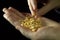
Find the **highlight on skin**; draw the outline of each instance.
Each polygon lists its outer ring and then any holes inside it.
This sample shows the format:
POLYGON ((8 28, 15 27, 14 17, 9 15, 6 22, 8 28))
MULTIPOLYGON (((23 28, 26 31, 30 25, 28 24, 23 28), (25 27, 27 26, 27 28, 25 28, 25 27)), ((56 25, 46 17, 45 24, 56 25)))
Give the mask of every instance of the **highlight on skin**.
MULTIPOLYGON (((38 9, 38 11, 36 11, 37 9, 33 8, 33 6, 31 5, 32 3, 28 5, 30 9, 31 12, 31 14, 30 14, 31 16, 24 16, 22 13, 13 8, 12 8, 5 9, 5 10, 3 9, 4 11, 3 11, 5 14, 3 15, 5 19, 7 19, 13 25, 14 25, 15 28, 20 31, 23 35, 26 36, 27 38, 30 38, 31 40, 38 40, 39 39, 40 40, 41 39, 41 40, 46 40, 46 39, 50 40, 52 38, 52 39, 56 39, 57 40, 60 39, 60 24, 54 21, 44 17, 42 17, 42 15, 46 14, 48 12, 54 8, 60 6, 60 0, 54 0, 53 1, 51 0, 51 1, 49 0, 50 2, 40 9, 38 9), (44 25, 44 27, 42 26, 42 22, 41 19, 44 20, 43 24, 46 24, 46 25, 44 25), (37 16, 37 15, 41 15, 36 18, 36 20, 35 20, 35 16, 37 16), (23 28, 23 27, 26 27, 27 29, 23 28), (27 30, 27 29, 30 29, 31 31, 27 30), (31 26, 32 26, 32 29, 31 29, 31 26), (20 25, 20 23, 22 24, 20 25), (27 23, 29 24, 27 25, 27 23), (33 25, 35 26, 33 27, 33 25), (34 17, 33 14, 34 14, 34 17), (20 27, 23 26, 23 27, 20 27), (35 14, 37 14, 35 15, 35 14), (41 18, 40 17, 41 16, 41 18), (30 20, 30 19, 32 19, 30 20), (38 20, 38 19, 40 19, 38 20), (31 21, 33 21, 31 22, 31 21), (34 21, 36 21, 34 22, 34 21), (35 22, 37 22, 35 23, 35 22), (34 24, 32 25, 32 24, 34 24), (35 28, 35 27, 37 27, 35 28), (33 30, 33 29, 35 29, 33 30), (49 37, 47 38, 47 37, 49 37), (31 17, 32 16, 32 17, 31 17), (25 18, 25 19, 24 18, 25 18), (23 19, 24 19, 24 20, 23 19), (32 31, 33 31, 33 32, 32 31), (46 38, 46 39, 45 38, 46 38), (49 39, 48 39, 49 38, 49 39)), ((34 1, 31 0, 29 0, 29 2, 28 3, 30 3, 31 1, 34 3, 34 1)), ((36 6, 35 4, 32 4, 36 6)), ((26 14, 27 15, 27 14, 26 14)))

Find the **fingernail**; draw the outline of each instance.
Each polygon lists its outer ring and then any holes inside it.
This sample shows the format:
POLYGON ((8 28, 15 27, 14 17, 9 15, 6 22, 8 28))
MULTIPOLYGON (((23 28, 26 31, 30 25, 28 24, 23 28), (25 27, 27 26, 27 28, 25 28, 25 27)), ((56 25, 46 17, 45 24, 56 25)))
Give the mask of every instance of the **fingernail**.
POLYGON ((3 8, 3 10, 1 11, 6 12, 7 8, 3 8))
POLYGON ((7 8, 3 8, 3 12, 7 14, 8 12, 9 14, 9 10, 7 8))
POLYGON ((12 7, 7 8, 10 9, 12 9, 12 7))

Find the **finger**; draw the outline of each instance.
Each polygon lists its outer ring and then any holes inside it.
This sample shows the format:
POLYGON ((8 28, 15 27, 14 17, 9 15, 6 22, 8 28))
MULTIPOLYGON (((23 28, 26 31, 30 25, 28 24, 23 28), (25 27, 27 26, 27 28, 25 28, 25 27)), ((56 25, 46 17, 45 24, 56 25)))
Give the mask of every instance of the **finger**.
POLYGON ((51 10, 59 6, 60 5, 60 1, 58 0, 54 0, 56 1, 51 1, 46 5, 40 9, 39 10, 38 12, 41 16, 45 14, 51 10))
POLYGON ((52 9, 54 9, 49 5, 45 5, 45 6, 40 9, 39 9, 38 13, 40 16, 44 15, 49 11, 52 9))
MULTIPOLYGON (((8 9, 7 10, 4 10, 5 14, 3 15, 4 18, 9 21, 10 23, 13 24, 14 26, 17 26, 18 25, 20 26, 20 23, 19 20, 20 20, 20 16, 14 14, 14 12, 11 11, 11 10, 8 10, 8 9), (18 23, 19 23, 19 24, 18 23), (15 25, 16 24, 16 25, 15 25)), ((23 20, 21 19, 21 20, 23 20)))
POLYGON ((8 9, 3 11, 6 13, 2 16, 7 20, 14 26, 15 26, 16 29, 20 30, 20 26, 21 26, 19 21, 20 19, 20 17, 19 17, 9 10, 8 9))
POLYGON ((3 10, 2 11, 7 14, 8 13, 9 13, 7 8, 3 8, 3 10))
MULTIPOLYGON (((34 9, 32 5, 34 5, 34 3, 33 2, 31 3, 31 0, 27 0, 29 8, 30 9, 32 16, 35 16, 36 15, 35 13, 36 13, 36 7, 34 9), (32 4, 33 3, 33 4, 32 4)), ((36 6, 36 5, 35 6, 36 6)))
POLYGON ((30 0, 31 2, 31 4, 33 8, 33 10, 36 10, 37 8, 37 0, 30 0))
POLYGON ((23 19, 23 17, 16 15, 19 14, 15 11, 12 11, 11 8, 7 9, 8 8, 3 8, 3 12, 11 16, 14 16, 15 18, 19 18, 23 19), (16 13, 15 14, 15 12, 16 12, 16 13))
POLYGON ((11 7, 8 8, 8 9, 15 13, 17 15, 24 18, 25 17, 22 13, 15 9, 11 7))
POLYGON ((12 24, 13 24, 15 20, 13 18, 13 21, 10 17, 9 19, 10 15, 6 14, 4 14, 3 17, 12 24))
POLYGON ((31 1, 31 5, 33 9, 34 14, 33 12, 34 15, 32 16, 37 17, 38 15, 37 10, 38 12, 37 7, 37 0, 29 0, 31 1))
POLYGON ((3 8, 3 12, 7 15, 4 15, 4 19, 5 17, 8 21, 12 21, 12 23, 13 23, 18 20, 20 19, 24 19, 18 16, 19 15, 13 14, 15 13, 8 9, 4 10, 3 8))
MULTIPOLYGON (((29 8, 31 12, 31 13, 35 13, 33 11, 33 8, 32 8, 30 0, 27 0, 29 8)), ((32 14, 32 15, 33 15, 34 14, 32 14)))
POLYGON ((18 20, 16 20, 16 18, 14 16, 10 16, 9 14, 5 14, 3 16, 6 20, 9 21, 17 30, 20 30, 20 27, 21 26, 18 20), (15 20, 16 20, 16 21, 15 20))

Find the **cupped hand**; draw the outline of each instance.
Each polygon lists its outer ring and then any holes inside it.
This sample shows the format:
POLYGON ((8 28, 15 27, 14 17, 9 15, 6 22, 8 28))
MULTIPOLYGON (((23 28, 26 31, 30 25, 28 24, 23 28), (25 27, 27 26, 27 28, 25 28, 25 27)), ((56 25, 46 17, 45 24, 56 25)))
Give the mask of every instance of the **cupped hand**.
MULTIPOLYGON (((56 39, 56 37, 59 37, 59 34, 60 32, 59 32, 60 27, 59 27, 59 23, 56 22, 43 17, 40 18, 45 22, 43 24, 47 24, 46 25, 38 29, 36 32, 33 32, 28 29, 25 28, 21 26, 19 20, 23 20, 27 16, 23 15, 24 14, 16 10, 16 9, 14 9, 15 8, 9 7, 8 9, 6 8, 3 9, 3 11, 5 14, 3 15, 5 19, 9 21, 13 25, 13 24, 16 29, 20 31, 25 36, 31 39, 36 40, 36 39, 45 39, 46 38, 47 39, 48 36, 48 39, 50 38, 50 39, 54 39, 55 38, 56 39)), ((32 15, 28 13, 29 15, 32 15)), ((26 14, 27 15, 27 14, 26 14)), ((57 39, 58 39, 58 38, 57 39)))
POLYGON ((60 27, 59 23, 56 22, 47 18, 41 16, 42 15, 43 15, 52 9, 60 5, 60 3, 59 5, 60 1, 58 0, 53 1, 55 0, 52 1, 54 2, 51 1, 46 5, 40 9, 38 11, 37 8, 36 1, 32 0, 34 1, 31 0, 31 1, 28 0, 28 3, 31 13, 32 14, 28 13, 23 13, 25 14, 24 16, 22 12, 20 12, 17 10, 11 7, 7 8, 9 9, 5 8, 4 7, 3 12, 6 14, 3 15, 5 19, 9 21, 13 26, 14 24, 14 27, 18 30, 25 36, 33 40, 60 40, 60 27), (18 21, 21 20, 25 19, 26 15, 32 16, 37 16, 38 15, 41 19, 42 20, 42 24, 44 24, 42 27, 37 30, 38 31, 33 32, 28 29, 24 28, 26 27, 21 26, 20 22, 18 21), (58 3, 58 1, 59 1, 59 2, 58 3), (32 2, 32 3, 31 4, 31 2, 32 2), (32 7, 32 5, 33 5, 33 6, 32 7), (35 14, 36 13, 38 14, 35 14), (39 15, 40 15, 40 16, 39 16, 39 15))

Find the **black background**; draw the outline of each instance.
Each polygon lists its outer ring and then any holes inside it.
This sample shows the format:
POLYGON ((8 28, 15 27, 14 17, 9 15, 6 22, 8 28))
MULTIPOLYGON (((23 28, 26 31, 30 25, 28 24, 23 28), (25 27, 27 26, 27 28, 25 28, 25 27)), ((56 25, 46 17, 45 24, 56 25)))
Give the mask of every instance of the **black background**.
MULTIPOLYGON (((18 10, 22 12, 30 12, 28 7, 27 0, 0 0, 0 40, 30 40, 28 39, 22 35, 19 31, 14 28, 13 25, 10 24, 7 20, 3 18, 3 14, 4 14, 2 11, 2 10, 4 7, 8 8, 10 6, 17 9, 18 10)), ((44 16, 58 22, 60 22, 60 14, 58 14, 54 9, 52 10, 45 15, 44 16)), ((41 8, 43 6, 40 2, 40 4, 38 4, 38 8, 41 8)))

